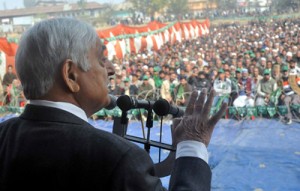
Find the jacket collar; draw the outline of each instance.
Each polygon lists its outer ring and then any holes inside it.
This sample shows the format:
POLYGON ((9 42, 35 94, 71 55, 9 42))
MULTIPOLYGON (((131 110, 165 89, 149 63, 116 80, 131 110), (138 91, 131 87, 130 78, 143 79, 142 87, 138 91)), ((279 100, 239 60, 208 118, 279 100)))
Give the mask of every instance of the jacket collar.
POLYGON ((87 122, 71 113, 63 110, 51 107, 34 105, 30 104, 27 104, 24 111, 20 116, 20 118, 31 120, 40 121, 57 122, 61 122, 77 124, 86 124, 87 122))

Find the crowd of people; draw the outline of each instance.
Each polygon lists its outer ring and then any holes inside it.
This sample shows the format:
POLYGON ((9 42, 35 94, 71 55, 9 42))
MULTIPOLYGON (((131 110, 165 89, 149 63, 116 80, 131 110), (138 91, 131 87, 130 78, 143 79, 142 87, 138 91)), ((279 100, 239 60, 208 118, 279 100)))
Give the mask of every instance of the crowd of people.
MULTIPOLYGON (((157 51, 144 49, 136 53, 129 53, 122 59, 113 58, 112 62, 116 72, 114 76, 110 77, 109 90, 111 94, 119 96, 124 94, 142 99, 156 100, 162 98, 179 106, 186 106, 192 91, 196 90, 200 91, 204 88, 216 90, 216 95, 213 102, 213 106, 218 107, 225 101, 229 106, 238 107, 270 106, 285 105, 287 109, 284 119, 285 124, 292 124, 292 114, 290 105, 300 105, 300 77, 300 24, 298 20, 286 19, 288 20, 275 20, 268 22, 255 21, 245 25, 236 23, 211 26, 209 35, 204 36, 194 39, 178 41, 174 44, 166 43, 157 51)), ((3 88, 3 103, 15 106, 19 106, 21 102, 24 103, 24 96, 22 96, 22 89, 16 75, 12 74, 12 66, 8 71, 2 82, 3 88)))
POLYGON ((146 50, 142 50, 138 53, 127 53, 123 59, 114 58, 113 61, 116 71, 115 77, 110 77, 110 93, 116 95, 122 95, 124 94, 142 99, 154 99, 163 98, 174 104, 181 106, 186 106, 190 93, 194 90, 200 91, 204 88, 210 89, 215 88, 217 95, 214 100, 214 106, 219 106, 223 102, 227 102, 229 106, 240 107, 267 106, 287 105, 287 112, 284 117, 284 122, 290 125, 292 116, 290 106, 300 104, 299 92, 300 80, 300 38, 300 22, 297 20, 288 19, 284 20, 273 20, 269 22, 251 22, 245 26, 237 23, 211 26, 209 35, 190 40, 183 40, 174 44, 165 43, 159 51, 146 50))

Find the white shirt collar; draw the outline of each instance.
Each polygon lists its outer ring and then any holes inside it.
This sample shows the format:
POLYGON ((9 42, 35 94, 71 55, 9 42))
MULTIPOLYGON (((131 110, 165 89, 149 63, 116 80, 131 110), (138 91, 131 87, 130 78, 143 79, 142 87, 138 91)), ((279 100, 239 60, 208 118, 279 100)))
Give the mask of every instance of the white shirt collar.
POLYGON ((56 102, 45 100, 30 100, 29 103, 33 105, 35 105, 51 107, 63 110, 73 114, 82 119, 86 121, 88 121, 88 119, 85 112, 82 109, 75 105, 70 103, 64 102, 56 102))

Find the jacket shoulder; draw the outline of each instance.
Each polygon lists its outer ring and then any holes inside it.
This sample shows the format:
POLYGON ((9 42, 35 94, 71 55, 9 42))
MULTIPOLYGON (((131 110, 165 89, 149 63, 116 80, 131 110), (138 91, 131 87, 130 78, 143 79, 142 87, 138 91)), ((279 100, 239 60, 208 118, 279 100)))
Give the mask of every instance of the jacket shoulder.
POLYGON ((19 119, 19 117, 15 117, 11 118, 0 123, 0 132, 5 130, 6 129, 10 126, 12 126, 12 125, 17 123, 19 119))

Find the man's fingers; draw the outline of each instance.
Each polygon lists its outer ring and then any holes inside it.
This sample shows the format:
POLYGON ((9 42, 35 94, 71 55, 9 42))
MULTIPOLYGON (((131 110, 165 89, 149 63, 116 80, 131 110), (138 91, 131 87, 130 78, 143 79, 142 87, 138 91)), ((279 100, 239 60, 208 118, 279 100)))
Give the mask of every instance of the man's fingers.
POLYGON ((184 114, 185 116, 190 115, 193 113, 194 109, 194 105, 196 100, 198 96, 198 92, 197 91, 193 91, 190 97, 190 99, 188 104, 186 108, 185 114, 184 114))
POLYGON ((181 121, 183 119, 181 118, 174 118, 173 121, 172 127, 175 129, 181 121))
POLYGON ((201 111, 202 111, 205 100, 207 93, 207 89, 205 88, 203 89, 202 89, 199 97, 196 101, 195 106, 195 110, 197 113, 201 113, 201 111))
POLYGON ((206 102, 202 111, 202 114, 201 114, 203 117, 203 119, 207 119, 210 113, 210 112, 212 105, 215 95, 215 90, 211 89, 213 90, 211 90, 206 102))
POLYGON ((177 128, 180 123, 182 119, 183 118, 174 118, 173 121, 173 123, 171 127, 173 128, 171 128, 172 140, 172 145, 176 145, 177 144, 179 140, 178 135, 181 135, 183 131, 183 128, 179 129, 181 128, 177 128))
POLYGON ((215 126, 216 124, 223 115, 225 112, 227 108, 227 103, 223 103, 220 109, 216 114, 212 116, 208 123, 209 123, 209 126, 215 126))

